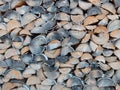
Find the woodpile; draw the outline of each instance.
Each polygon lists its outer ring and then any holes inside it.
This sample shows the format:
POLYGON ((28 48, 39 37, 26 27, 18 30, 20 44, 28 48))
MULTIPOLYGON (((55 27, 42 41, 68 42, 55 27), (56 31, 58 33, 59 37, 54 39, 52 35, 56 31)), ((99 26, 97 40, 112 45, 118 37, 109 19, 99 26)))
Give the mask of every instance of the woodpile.
POLYGON ((120 90, 120 19, 120 0, 0 0, 0 90, 120 90))

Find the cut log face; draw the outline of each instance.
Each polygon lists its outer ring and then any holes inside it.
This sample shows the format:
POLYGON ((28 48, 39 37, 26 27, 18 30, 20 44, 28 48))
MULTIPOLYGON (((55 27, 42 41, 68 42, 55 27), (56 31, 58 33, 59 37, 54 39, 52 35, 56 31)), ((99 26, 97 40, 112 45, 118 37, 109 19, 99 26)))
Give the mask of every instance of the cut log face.
POLYGON ((108 17, 107 15, 108 19, 113 20, 115 20, 119 18, 118 15, 108 15, 108 17))
POLYGON ((76 49, 77 51, 86 52, 91 52, 91 50, 88 44, 80 44, 76 49))
POLYGON ((113 86, 114 86, 114 82, 109 78, 102 78, 97 81, 99 82, 97 82, 99 87, 100 87, 113 86))
POLYGON ((12 70, 8 72, 5 78, 6 79, 14 79, 14 78, 18 79, 22 79, 22 76, 20 72, 15 70, 12 70))
POLYGON ((120 36, 120 30, 115 30, 111 32, 110 35, 111 37, 115 38, 119 38, 120 36))
POLYGON ((13 48, 10 49, 8 49, 5 54, 6 59, 7 58, 10 58, 12 56, 20 54, 18 53, 20 52, 13 48))
POLYGON ((56 17, 57 20, 62 20, 69 21, 70 20, 70 16, 65 13, 59 13, 56 17))
POLYGON ((92 57, 89 53, 85 53, 81 56, 81 60, 88 60, 92 59, 92 57))
POLYGON ((86 33, 85 31, 70 31, 70 35, 78 39, 82 39, 86 33))
POLYGON ((27 24, 36 19, 36 16, 35 15, 31 13, 26 13, 28 14, 24 14, 23 18, 22 16, 21 24, 22 26, 27 24))
POLYGON ((97 44, 103 45, 104 44, 108 42, 109 38, 109 33, 108 35, 107 31, 102 31, 102 28, 100 32, 99 30, 99 28, 97 32, 96 31, 94 35, 93 33, 92 37, 92 40, 97 44), (100 35, 96 36, 95 34, 97 33, 100 35))
POLYGON ((57 48, 61 46, 61 42, 57 40, 54 40, 52 41, 48 44, 47 49, 50 50, 57 48))
POLYGON ((117 56, 120 60, 120 52, 119 54, 120 50, 115 50, 114 52, 115 56, 117 56))
POLYGON ((114 70, 118 70, 120 67, 119 65, 120 63, 118 60, 117 62, 113 62, 109 63, 110 67, 112 67, 114 70))
POLYGON ((120 21, 118 20, 113 20, 115 21, 111 21, 108 25, 107 27, 109 31, 110 32, 114 30, 116 30, 120 28, 120 21))
POLYGON ((60 53, 61 49, 55 49, 57 50, 45 51, 45 55, 50 58, 55 58, 60 55, 60 53))
POLYGON ((0 37, 1 37, 7 34, 9 32, 6 30, 0 30, 1 34, 0 32, 0 37))
POLYGON ((93 5, 90 3, 86 2, 79 0, 79 7, 83 9, 84 10, 90 9, 89 8, 93 5))
POLYGON ((99 0, 87 0, 89 1, 93 4, 97 6, 100 6, 101 5, 101 1, 99 0))
POLYGON ((83 38, 81 42, 84 43, 88 42, 90 39, 90 34, 86 34, 84 38, 83 38))
POLYGON ((10 20, 7 25, 7 28, 8 32, 12 30, 13 29, 17 28, 21 26, 19 22, 15 20, 10 20))
POLYGON ((17 86, 13 83, 7 82, 9 83, 4 83, 2 87, 3 90, 9 90, 14 88, 15 87, 17 86))
POLYGON ((43 85, 54 85, 54 80, 50 79, 46 79, 42 82, 40 83, 43 85))
POLYGON ((98 15, 103 13, 101 11, 100 8, 96 7, 90 7, 92 8, 88 9, 87 14, 91 16, 92 15, 98 15))
POLYGON ((95 59, 95 60, 105 63, 105 58, 102 56, 97 56, 95 59))
POLYGON ((30 76, 32 77, 29 77, 27 81, 27 85, 39 84, 40 82, 39 78, 35 76, 30 76))
POLYGON ((112 3, 106 3, 102 5, 102 9, 103 8, 114 14, 116 13, 115 7, 114 7, 112 3), (109 7, 109 8, 108 9, 108 7, 109 7))
POLYGON ((85 27, 87 25, 93 24, 99 21, 98 20, 97 18, 93 16, 88 16, 90 17, 85 18, 84 23, 85 27))
POLYGON ((71 11, 71 15, 72 13, 73 15, 76 14, 83 14, 83 10, 79 9, 81 8, 75 7, 77 8, 73 8, 71 11))
POLYGON ((78 16, 74 15, 71 15, 71 18, 74 23, 79 24, 84 20, 84 16, 82 15, 76 15, 78 16))
POLYGON ((11 8, 16 8, 21 6, 25 4, 24 0, 23 2, 22 0, 17 2, 17 0, 13 1, 11 4, 11 8))

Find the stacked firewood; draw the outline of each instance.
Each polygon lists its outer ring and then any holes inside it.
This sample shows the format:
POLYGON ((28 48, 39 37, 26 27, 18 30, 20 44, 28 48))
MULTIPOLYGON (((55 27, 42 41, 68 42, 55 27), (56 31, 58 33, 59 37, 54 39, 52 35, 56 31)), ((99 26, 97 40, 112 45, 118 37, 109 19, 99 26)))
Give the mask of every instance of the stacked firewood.
POLYGON ((0 0, 0 90, 120 90, 120 0, 0 0))

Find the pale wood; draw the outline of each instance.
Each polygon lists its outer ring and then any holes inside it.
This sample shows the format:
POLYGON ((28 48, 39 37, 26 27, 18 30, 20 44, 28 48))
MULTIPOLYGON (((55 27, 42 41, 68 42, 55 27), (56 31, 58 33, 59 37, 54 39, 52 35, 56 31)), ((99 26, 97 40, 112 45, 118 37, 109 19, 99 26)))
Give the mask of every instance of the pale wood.
POLYGON ((88 16, 90 17, 85 18, 84 23, 85 26, 88 25, 98 22, 98 19, 97 18, 93 16, 88 16))
POLYGON ((45 55, 50 58, 55 58, 60 55, 60 53, 61 49, 55 49, 57 50, 45 51, 45 55))
POLYGON ((12 29, 13 29, 17 28, 21 26, 19 22, 16 20, 10 20, 7 25, 7 29, 9 33, 12 29))

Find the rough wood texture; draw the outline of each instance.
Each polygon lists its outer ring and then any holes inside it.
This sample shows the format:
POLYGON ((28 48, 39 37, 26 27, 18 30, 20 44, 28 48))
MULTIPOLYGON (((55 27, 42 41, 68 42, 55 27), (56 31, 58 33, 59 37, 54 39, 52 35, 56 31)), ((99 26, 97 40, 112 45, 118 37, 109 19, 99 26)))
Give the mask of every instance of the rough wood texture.
POLYGON ((120 19, 120 0, 0 0, 0 90, 120 90, 120 19))

